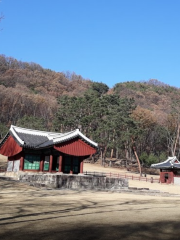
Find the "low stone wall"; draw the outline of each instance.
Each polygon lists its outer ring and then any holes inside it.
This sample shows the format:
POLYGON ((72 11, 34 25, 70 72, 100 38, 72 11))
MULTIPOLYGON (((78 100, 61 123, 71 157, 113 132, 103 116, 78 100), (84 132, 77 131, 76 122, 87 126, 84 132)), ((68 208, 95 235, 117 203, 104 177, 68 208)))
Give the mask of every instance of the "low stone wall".
POLYGON ((20 172, 4 172, 4 176, 6 177, 10 177, 14 179, 19 179, 20 172))
POLYGON ((79 175, 59 174, 35 174, 23 173, 19 175, 19 180, 22 182, 27 182, 32 185, 34 186, 41 187, 58 188, 67 189, 87 189, 92 190, 90 189, 103 190, 110 190, 127 189, 128 187, 128 179, 118 178, 112 178, 95 176, 79 175))

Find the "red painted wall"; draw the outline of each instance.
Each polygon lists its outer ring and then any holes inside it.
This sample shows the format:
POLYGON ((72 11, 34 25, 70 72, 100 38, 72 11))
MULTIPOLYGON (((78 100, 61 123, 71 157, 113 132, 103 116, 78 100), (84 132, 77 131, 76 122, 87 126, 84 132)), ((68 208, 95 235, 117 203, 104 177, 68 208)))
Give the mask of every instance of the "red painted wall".
POLYGON ((160 172, 160 182, 162 183, 166 183, 171 184, 169 183, 174 183, 174 173, 172 172, 160 172), (168 179, 166 179, 165 174, 167 176, 168 174, 168 179))
POLYGON ((87 156, 96 153, 96 148, 91 147, 91 146, 84 142, 80 139, 76 138, 77 139, 73 139, 64 143, 61 143, 54 146, 55 149, 63 153, 75 156, 87 156))
POLYGON ((9 136, 5 143, 4 143, 0 149, 0 154, 5 155, 3 156, 8 156, 10 157, 15 155, 21 152, 22 151, 22 147, 19 146, 16 142, 12 136, 9 136))

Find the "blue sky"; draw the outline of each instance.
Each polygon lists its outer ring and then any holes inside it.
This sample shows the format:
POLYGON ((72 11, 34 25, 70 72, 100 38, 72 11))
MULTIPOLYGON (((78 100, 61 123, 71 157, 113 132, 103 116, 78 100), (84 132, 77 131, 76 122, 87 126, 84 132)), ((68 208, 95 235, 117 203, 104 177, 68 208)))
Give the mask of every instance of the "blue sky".
POLYGON ((0 54, 4 54, 9 57, 10 56, 22 61, 39 63, 42 67, 51 69, 59 72, 64 71, 70 71, 92 80, 105 83, 112 88, 116 83, 128 81, 139 81, 148 80, 152 78, 173 86, 180 87, 180 0, 0 0, 0 13, 3 13, 4 17, 0 24, 0 54))

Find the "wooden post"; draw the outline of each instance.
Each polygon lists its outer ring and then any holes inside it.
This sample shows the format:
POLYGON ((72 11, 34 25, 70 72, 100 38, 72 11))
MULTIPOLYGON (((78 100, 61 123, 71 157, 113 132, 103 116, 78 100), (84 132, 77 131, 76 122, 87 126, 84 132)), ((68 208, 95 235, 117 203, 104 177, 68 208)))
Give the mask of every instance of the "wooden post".
POLYGON ((73 174, 73 157, 71 157, 71 163, 70 174, 73 174))
POLYGON ((53 161, 53 157, 54 156, 50 155, 50 159, 49 168, 49 172, 52 172, 52 167, 53 161))
POLYGON ((43 172, 44 166, 44 162, 45 156, 43 155, 41 155, 40 168, 40 172, 43 172))
POLYGON ((59 158, 59 172, 62 172, 62 155, 60 155, 59 158))
POLYGON ((20 165, 19 170, 22 171, 23 171, 24 167, 24 155, 23 153, 20 159, 20 165))
POLYGON ((83 158, 81 158, 80 163, 80 173, 83 174, 83 158))

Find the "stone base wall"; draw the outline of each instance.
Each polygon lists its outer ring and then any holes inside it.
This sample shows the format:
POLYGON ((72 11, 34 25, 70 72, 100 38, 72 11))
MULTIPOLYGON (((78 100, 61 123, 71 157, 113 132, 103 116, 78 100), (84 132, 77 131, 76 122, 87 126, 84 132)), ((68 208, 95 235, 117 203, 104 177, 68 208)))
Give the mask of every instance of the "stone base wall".
POLYGON ((90 189, 103 190, 114 190, 127 189, 128 187, 128 179, 118 178, 99 177, 97 176, 76 175, 62 174, 32 174, 24 173, 19 175, 19 180, 22 182, 27 182, 34 186, 41 187, 57 188, 66 189, 87 189, 92 190, 90 189))
POLYGON ((11 177, 15 179, 19 179, 20 171, 18 172, 4 172, 4 176, 9 177, 11 177))

